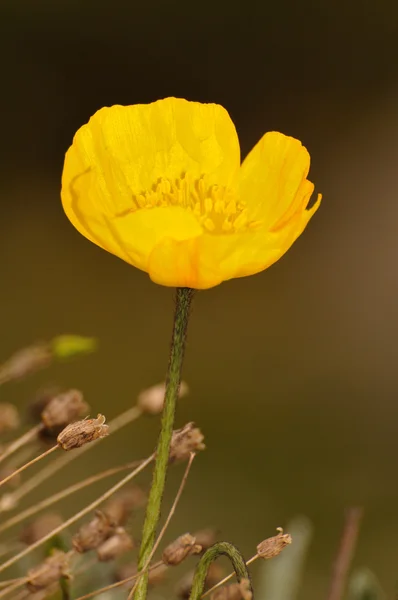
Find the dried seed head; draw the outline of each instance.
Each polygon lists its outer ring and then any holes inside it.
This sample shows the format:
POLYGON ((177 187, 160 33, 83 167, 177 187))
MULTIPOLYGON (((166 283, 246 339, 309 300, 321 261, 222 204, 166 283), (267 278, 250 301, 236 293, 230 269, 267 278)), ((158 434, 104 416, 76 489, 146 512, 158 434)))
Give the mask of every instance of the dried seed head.
POLYGON ((20 420, 18 412, 16 408, 13 404, 7 403, 0 403, 0 433, 3 433, 7 431, 11 431, 17 429, 20 425, 20 420))
POLYGON ((122 528, 118 527, 113 535, 103 542, 97 549, 97 556, 100 562, 105 562, 110 561, 115 559, 134 548, 134 542, 128 533, 122 528))
POLYGON ((14 354, 7 362, 0 366, 0 380, 16 380, 24 377, 29 374, 48 366, 51 362, 52 358, 52 354, 49 346, 45 343, 38 343, 34 345, 23 349, 14 354))
POLYGON ((259 556, 265 559, 273 558, 281 553, 284 548, 288 545, 292 543, 292 538, 290 534, 284 534, 282 528, 278 526, 277 530, 279 533, 275 536, 266 539, 260 543, 257 547, 257 552, 259 556))
POLYGON ((63 428, 88 412, 89 408, 88 404, 83 399, 83 395, 79 390, 72 389, 58 395, 51 400, 44 409, 41 416, 42 421, 46 428, 51 430, 63 428))
POLYGON ((200 545, 196 544, 196 540, 195 537, 188 533, 186 533, 179 537, 165 548, 162 557, 163 562, 167 565, 172 566, 180 564, 187 556, 200 553, 202 549, 200 545))
MULTIPOLYGON (((137 404, 143 412, 152 415, 156 415, 161 413, 163 409, 166 386, 165 381, 140 392, 137 399, 137 404)), ((188 386, 185 381, 181 381, 179 389, 179 393, 178 397, 181 398, 185 396, 189 391, 188 386)))
MULTIPOLYGON (((225 574, 225 570, 218 563, 212 562, 208 569, 205 582, 204 591, 208 590, 219 582, 223 578, 225 574)), ((183 600, 188 600, 190 596, 192 587, 193 580, 195 572, 196 571, 192 570, 184 575, 177 584, 176 589, 176 595, 183 600)))
POLYGON ((182 428, 173 432, 170 449, 170 454, 169 458, 170 462, 181 460, 187 460, 192 452, 195 452, 206 449, 203 443, 204 437, 201 431, 191 422, 186 425, 182 428))
POLYGON ((252 593, 250 587, 250 583, 247 579, 243 579, 238 583, 232 584, 222 587, 214 592, 211 596, 211 600, 252 600, 252 593))
POLYGON ((63 576, 69 576, 68 556, 63 552, 58 550, 54 550, 51 556, 46 559, 38 566, 28 571, 27 577, 28 577, 27 587, 32 592, 36 592, 47 588, 60 580, 63 576))
POLYGON ((58 436, 57 439, 58 444, 66 451, 80 447, 88 443, 107 436, 109 433, 109 427, 103 423, 105 423, 105 417, 99 413, 96 419, 87 419, 73 423, 64 428, 58 436))
POLYGON ((84 524, 73 538, 72 542, 75 550, 80 553, 83 553, 97 548, 114 533, 115 528, 104 513, 97 511, 93 519, 88 523, 84 524))
POLYGON ((125 524, 133 511, 134 510, 140 508, 146 504, 147 497, 144 491, 138 486, 131 486, 123 490, 113 496, 106 504, 104 508, 104 512, 113 524, 117 525, 121 525, 125 524))
POLYGON ((31 545, 52 531, 64 522, 61 516, 55 513, 49 513, 41 516, 25 526, 22 530, 19 537, 20 541, 27 545, 31 545))
MULTIPOLYGON (((193 534, 196 539, 196 543, 202 546, 202 551, 206 550, 216 542, 217 535, 217 531, 211 528, 206 528, 198 531, 193 534)), ((215 563, 211 563, 211 565, 215 565, 215 563)))

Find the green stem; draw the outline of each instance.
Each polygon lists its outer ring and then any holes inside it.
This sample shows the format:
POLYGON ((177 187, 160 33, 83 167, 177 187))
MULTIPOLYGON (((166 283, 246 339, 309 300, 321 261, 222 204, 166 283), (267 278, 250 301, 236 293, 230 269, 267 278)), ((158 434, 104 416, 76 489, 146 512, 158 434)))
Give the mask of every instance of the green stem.
POLYGON ((244 559, 243 557, 237 548, 228 542, 218 542, 209 548, 203 555, 196 569, 191 592, 189 600, 200 600, 200 599, 204 592, 205 583, 209 565, 220 556, 223 555, 227 556, 230 560, 235 571, 238 581, 242 579, 246 579, 251 583, 250 575, 244 559))
MULTIPOLYGON (((162 417, 161 430, 158 442, 156 460, 143 530, 138 567, 139 571, 144 567, 155 543, 156 530, 160 516, 161 503, 164 490, 174 421, 176 402, 178 396, 185 345, 186 336, 190 307, 194 291, 189 288, 176 288, 176 304, 170 356, 166 384, 165 400, 162 417)), ((146 600, 148 580, 148 572, 140 578, 134 597, 137 600, 146 600)))

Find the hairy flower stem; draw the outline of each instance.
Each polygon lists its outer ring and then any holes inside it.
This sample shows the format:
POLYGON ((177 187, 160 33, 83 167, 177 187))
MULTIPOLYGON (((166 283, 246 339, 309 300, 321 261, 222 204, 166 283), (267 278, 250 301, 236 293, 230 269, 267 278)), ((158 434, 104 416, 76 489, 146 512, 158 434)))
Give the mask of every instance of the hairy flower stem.
MULTIPOLYGON (((176 288, 176 303, 170 356, 168 368, 164 406, 162 416, 161 430, 156 451, 156 461, 154 469, 153 478, 143 529, 142 540, 139 557, 138 570, 143 569, 152 551, 155 542, 156 530, 160 517, 160 509, 165 485, 169 454, 174 422, 176 402, 178 396, 185 345, 187 328, 191 303, 195 291, 189 288, 176 288)), ((147 595, 148 581, 148 572, 141 577, 134 596, 135 600, 145 600, 147 595)))
POLYGON ((208 569, 212 562, 222 555, 227 556, 231 562, 238 580, 245 579, 251 582, 249 572, 243 557, 236 547, 227 542, 218 542, 209 548, 203 555, 196 569, 190 596, 188 600, 200 600, 203 594, 208 569))

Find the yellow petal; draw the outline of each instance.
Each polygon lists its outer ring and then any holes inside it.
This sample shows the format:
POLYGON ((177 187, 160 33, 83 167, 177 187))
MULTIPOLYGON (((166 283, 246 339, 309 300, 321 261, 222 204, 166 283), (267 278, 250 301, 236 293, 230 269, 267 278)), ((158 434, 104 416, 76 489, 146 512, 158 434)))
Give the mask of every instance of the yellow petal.
POLYGON ((203 289, 214 286, 222 281, 213 278, 209 284, 209 274, 201 271, 200 258, 198 245, 199 238, 182 241, 178 241, 171 238, 167 238, 155 246, 151 254, 148 266, 148 272, 152 281, 165 286, 174 287, 189 287, 195 289, 203 289))
POLYGON ((260 220, 270 228, 285 222, 299 209, 304 210, 303 198, 308 196, 308 182, 306 182, 310 164, 310 157, 308 151, 302 145, 300 141, 277 132, 270 132, 265 134, 247 156, 241 167, 240 192, 242 199, 246 201, 250 220, 260 220))
MULTIPOLYGON (((135 205, 132 197, 151 190, 160 178, 175 182, 185 171, 192 180, 205 174, 207 185, 217 184, 229 186, 235 185, 239 170, 240 155, 239 144, 235 128, 227 112, 223 107, 213 104, 202 104, 174 98, 168 98, 148 105, 116 106, 101 109, 77 132, 65 158, 61 195, 64 209, 69 219, 80 232, 96 244, 141 268, 145 268, 147 257, 143 256, 141 247, 135 249, 135 241, 127 237, 127 217, 132 209, 140 205, 139 196, 135 205)), ((166 236, 169 222, 164 226, 166 236)), ((137 219, 145 218, 141 214, 137 219)))
POLYGON ((226 110, 219 105, 197 103, 175 98, 168 98, 148 105, 116 106, 99 110, 75 135, 72 146, 66 156, 63 177, 64 193, 67 197, 69 184, 72 179, 86 170, 91 169, 95 175, 89 190, 96 195, 97 206, 111 213, 116 213, 129 208, 132 195, 150 190, 159 178, 174 180, 180 177, 182 172, 188 172, 194 179, 206 174, 209 184, 217 183, 229 186, 233 183, 239 170, 240 156, 239 144, 235 128, 226 110))
POLYGON ((144 271, 149 271, 149 262, 153 249, 165 239, 171 239, 177 243, 195 238, 202 234, 202 228, 193 214, 180 207, 176 206, 140 210, 116 218, 112 223, 118 232, 125 254, 129 257, 127 261, 144 271))
POLYGON ((301 234, 312 216, 319 207, 320 198, 310 210, 303 211, 288 221, 286 226, 276 231, 270 231, 264 228, 226 235, 213 235, 206 233, 189 240, 177 241, 171 238, 165 239, 155 246, 149 260, 148 271, 151 278, 155 283, 173 287, 184 286, 200 289, 205 289, 213 287, 229 279, 253 275, 266 269, 282 257, 301 234))

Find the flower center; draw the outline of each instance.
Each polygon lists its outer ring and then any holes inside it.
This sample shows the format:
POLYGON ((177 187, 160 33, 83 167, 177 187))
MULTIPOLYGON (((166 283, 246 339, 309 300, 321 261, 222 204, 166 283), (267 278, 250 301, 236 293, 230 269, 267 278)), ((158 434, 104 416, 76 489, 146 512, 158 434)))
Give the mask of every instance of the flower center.
POLYGON ((240 231, 258 226, 259 222, 248 222, 246 204, 238 199, 236 193, 224 186, 216 185, 206 186, 203 176, 195 180, 190 179, 184 172, 179 179, 173 180, 160 178, 157 183, 153 185, 151 190, 133 196, 134 207, 133 211, 144 208, 179 206, 193 213, 203 227, 210 233, 230 233, 240 231))

